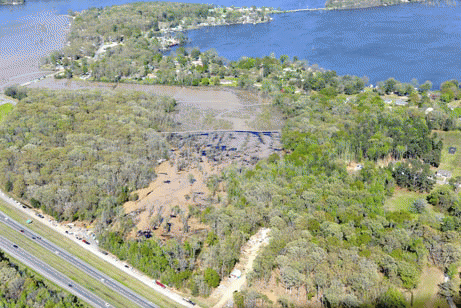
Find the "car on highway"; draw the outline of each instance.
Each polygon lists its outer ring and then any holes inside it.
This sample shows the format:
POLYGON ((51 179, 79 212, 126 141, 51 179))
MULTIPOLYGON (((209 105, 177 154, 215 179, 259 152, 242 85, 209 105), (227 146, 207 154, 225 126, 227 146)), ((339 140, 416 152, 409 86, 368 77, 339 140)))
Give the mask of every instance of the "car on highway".
POLYGON ((19 231, 22 233, 26 232, 22 229, 19 231))
POLYGON ((17 248, 19 247, 15 244, 11 245, 15 248, 17 248))
POLYGON ((188 303, 189 303, 194 306, 196 305, 194 301, 193 303, 192 299, 191 301, 190 298, 183 298, 183 300, 187 302, 188 303))
POLYGON ((69 283, 68 285, 69 287, 73 287, 73 285, 69 283))

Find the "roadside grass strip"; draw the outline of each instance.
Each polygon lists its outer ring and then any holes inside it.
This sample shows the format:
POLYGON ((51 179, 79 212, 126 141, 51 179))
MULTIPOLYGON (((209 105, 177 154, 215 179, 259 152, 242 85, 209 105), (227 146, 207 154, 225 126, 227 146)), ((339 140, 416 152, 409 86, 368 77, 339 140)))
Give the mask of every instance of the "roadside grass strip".
POLYGON ((133 307, 133 303, 96 280, 90 277, 74 266, 54 254, 48 250, 35 243, 31 240, 14 230, 3 224, 0 224, 0 231, 3 236, 16 244, 39 259, 57 270, 66 276, 89 290, 114 306, 122 308, 125 307, 133 307))
MULTIPOLYGON (((58 246, 84 261, 95 268, 108 276, 124 285, 153 303, 161 307, 165 307, 178 308, 183 307, 155 291, 137 279, 125 273, 111 264, 101 259, 92 253, 81 247, 77 244, 40 222, 40 220, 21 211, 16 210, 11 206, 0 200, 0 210, 20 223, 25 223, 28 219, 32 219, 33 223, 27 225, 27 227, 49 241, 58 246)), ((127 307, 131 306, 123 306, 127 307)))
MULTIPOLYGON (((39 273, 33 269, 24 264, 20 261, 8 253, 4 252, 5 254, 11 262, 12 263, 16 265, 22 270, 27 269, 27 272, 31 274, 35 279, 42 280, 47 286, 47 287, 51 286, 55 289, 60 291, 58 292, 64 292, 67 294, 72 294, 66 290, 62 288, 52 281, 46 278, 39 273)), ((82 299, 81 304, 82 304, 86 307, 90 308, 91 306, 84 301, 82 299)))

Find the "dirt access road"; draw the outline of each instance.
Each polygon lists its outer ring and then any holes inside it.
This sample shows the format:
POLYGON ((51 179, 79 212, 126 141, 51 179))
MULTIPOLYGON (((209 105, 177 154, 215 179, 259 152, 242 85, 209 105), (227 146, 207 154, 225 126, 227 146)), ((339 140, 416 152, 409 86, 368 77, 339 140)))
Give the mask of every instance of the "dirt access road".
POLYGON ((237 291, 241 291, 247 280, 247 275, 253 270, 253 263, 261 247, 269 242, 269 237, 270 229, 264 228, 259 230, 257 234, 253 235, 242 249, 241 254, 242 256, 241 261, 233 268, 240 270, 242 274, 240 278, 233 277, 224 279, 219 286, 213 293, 210 298, 214 299, 220 296, 221 297, 217 303, 212 308, 223 308, 228 302, 232 301, 234 292, 237 291))

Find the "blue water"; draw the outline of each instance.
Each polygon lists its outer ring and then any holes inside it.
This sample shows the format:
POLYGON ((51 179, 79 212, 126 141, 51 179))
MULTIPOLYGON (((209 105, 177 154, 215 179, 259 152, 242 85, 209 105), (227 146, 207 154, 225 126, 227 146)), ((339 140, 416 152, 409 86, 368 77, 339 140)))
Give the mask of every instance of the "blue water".
MULTIPOLYGON (((311 64, 317 64, 321 67, 335 70, 340 74, 351 74, 359 76, 367 76, 372 83, 392 77, 405 82, 415 78, 422 82, 430 79, 437 88, 443 81, 454 78, 461 79, 461 35, 461 8, 451 6, 441 7, 418 4, 408 4, 396 6, 357 10, 304 12, 276 15, 271 23, 255 25, 239 25, 209 28, 191 31, 187 34, 191 40, 189 47, 198 46, 202 51, 214 47, 220 55, 232 60, 236 60, 243 56, 266 56, 273 52, 277 57, 284 54, 305 59, 311 64)), ((78 11, 94 6, 103 6, 133 2, 129 0, 78 1, 60 0, 29 0, 25 5, 0 7, 0 56, 5 53, 4 42, 12 46, 15 54, 20 54, 21 50, 30 50, 30 45, 49 45, 47 31, 31 30, 30 24, 36 22, 37 16, 55 14, 66 14, 69 9, 78 11), (24 32, 22 40, 15 39, 13 28, 17 28, 19 33, 24 32), (37 42, 37 32, 43 36, 37 42), (24 27, 25 19, 30 27, 24 27), (28 31, 35 34, 27 35, 28 31)), ((283 9, 292 9, 310 7, 322 7, 325 1, 313 0, 264 1, 214 0, 214 4, 228 6, 233 5, 237 6, 248 5, 279 7, 283 9)), ((53 48, 43 48, 42 53, 47 53, 48 49, 59 48, 64 43, 64 35, 57 35, 53 48)), ((54 21, 58 26, 62 21, 54 21)))

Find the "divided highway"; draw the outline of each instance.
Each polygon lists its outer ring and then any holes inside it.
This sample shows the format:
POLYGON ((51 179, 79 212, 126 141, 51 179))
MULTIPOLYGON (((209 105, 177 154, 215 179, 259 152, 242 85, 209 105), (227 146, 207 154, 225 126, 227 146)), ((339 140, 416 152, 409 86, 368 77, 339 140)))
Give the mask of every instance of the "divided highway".
MULTIPOLYGON (((89 276, 102 282, 108 287, 126 298, 138 306, 145 308, 160 308, 160 307, 152 303, 143 297, 137 294, 128 288, 76 257, 61 248, 42 238, 29 229, 23 226, 2 212, 0 210, 0 221, 12 229, 22 233, 25 236, 31 239, 44 248, 54 253, 62 259, 68 262, 78 268, 89 276)), ((5 199, 3 195, 1 199, 5 199)), ((34 267, 31 268, 35 269, 39 270, 34 267)))
POLYGON ((101 308, 111 307, 110 305, 100 298, 80 285, 77 284, 70 279, 54 269, 50 266, 36 258, 13 243, 6 239, 0 236, 0 247, 2 250, 42 275, 43 276, 86 302, 94 307, 101 308))

